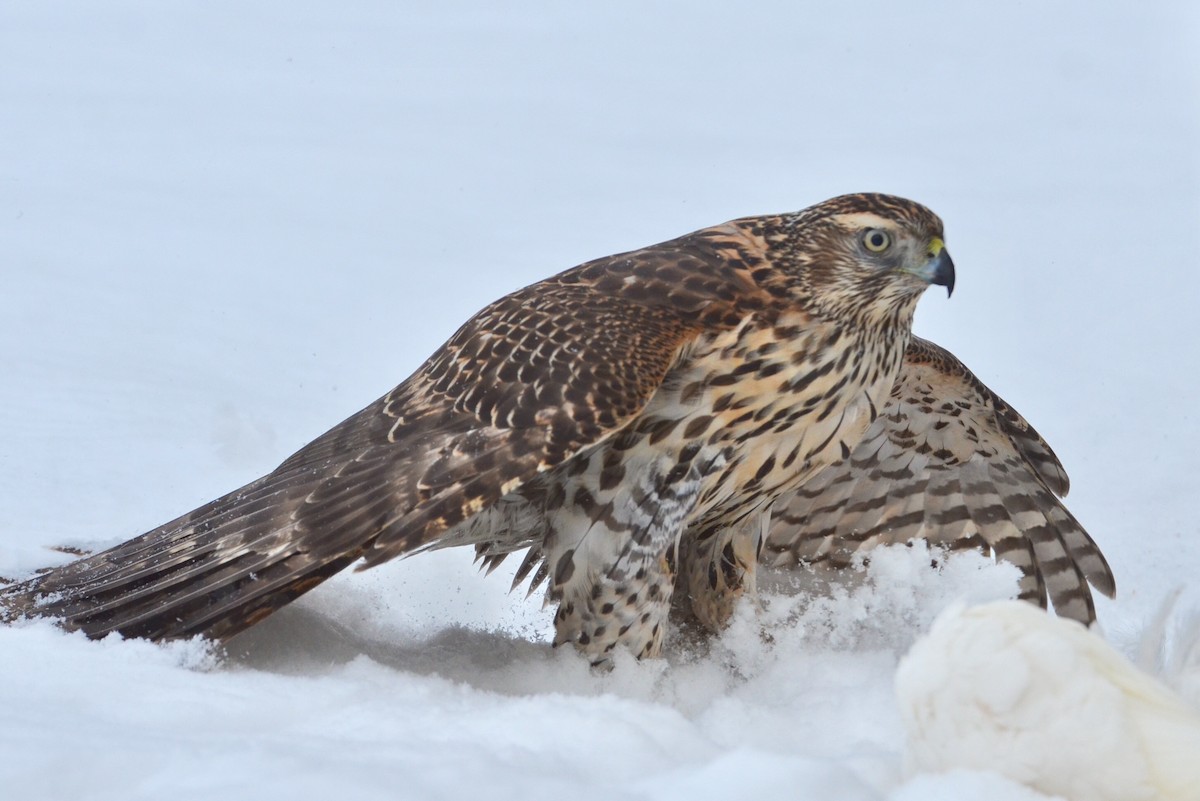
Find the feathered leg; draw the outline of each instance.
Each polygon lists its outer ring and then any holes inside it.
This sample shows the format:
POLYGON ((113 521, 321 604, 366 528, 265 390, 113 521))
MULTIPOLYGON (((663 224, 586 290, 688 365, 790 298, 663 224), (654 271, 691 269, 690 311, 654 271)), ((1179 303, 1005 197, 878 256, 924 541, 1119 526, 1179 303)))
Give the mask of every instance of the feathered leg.
POLYGON ((550 572, 549 600, 557 602, 555 645, 571 642, 598 665, 607 662, 610 653, 620 644, 640 658, 658 657, 667 627, 675 578, 672 563, 682 529, 699 496, 702 479, 714 464, 658 460, 640 469, 617 486, 596 496, 586 478, 566 483, 557 502, 546 508, 551 530, 543 547, 550 572))

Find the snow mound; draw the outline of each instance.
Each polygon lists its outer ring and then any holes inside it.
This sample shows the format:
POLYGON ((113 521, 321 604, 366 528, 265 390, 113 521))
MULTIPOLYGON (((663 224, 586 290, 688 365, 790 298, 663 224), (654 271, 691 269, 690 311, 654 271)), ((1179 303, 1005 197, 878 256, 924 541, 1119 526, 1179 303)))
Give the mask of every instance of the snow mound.
MULTIPOLYGON (((726 633, 709 641, 681 631, 664 659, 640 662, 622 653, 610 672, 596 672, 571 649, 551 649, 532 614, 508 627, 465 625, 420 609, 402 570, 340 576, 216 651, 200 640, 163 645, 109 638, 93 642, 38 620, 0 629, 0 702, 12 724, 0 732, 0 783, 33 798, 94 797, 224 797, 250 786, 272 788, 264 797, 456 798, 465 787, 490 787, 494 798, 538 797, 691 799, 716 794, 794 795, 846 799, 883 799, 900 784, 900 727, 890 682, 899 656, 950 598, 1006 597, 1016 590, 1014 573, 975 554, 940 555, 920 546, 881 549, 842 582, 814 570, 770 575, 757 603, 746 601, 726 633), (55 754, 71 753, 71 770, 55 769, 55 754)), ((450 573, 453 558, 415 564, 443 583, 457 576, 465 595, 484 580, 468 571, 450 573)))

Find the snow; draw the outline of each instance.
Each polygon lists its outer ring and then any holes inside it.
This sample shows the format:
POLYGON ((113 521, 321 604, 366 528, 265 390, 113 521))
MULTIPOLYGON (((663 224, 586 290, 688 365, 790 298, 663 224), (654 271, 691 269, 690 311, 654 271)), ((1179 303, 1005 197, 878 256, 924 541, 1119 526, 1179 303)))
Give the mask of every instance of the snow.
MULTIPOLYGON (((918 310, 917 331, 952 350, 1041 430, 1072 473, 1071 508, 1102 546, 1118 578, 1118 599, 1098 607, 1105 635, 1124 654, 1167 652, 1157 667, 1185 687, 1199 675, 1184 644, 1199 603, 1200 532, 1191 505, 1199 480, 1195 318, 1200 179, 1200 14, 1187 3, 916 4, 558 4, 238 3, 0 3, 0 365, 0 576, 67 560, 48 546, 103 547, 137 534, 267 471, 293 450, 393 386, 485 302, 564 267, 746 214, 791 210, 849 190, 891 191, 925 202, 944 218, 960 281, 951 302, 931 292, 918 310), (1174 598, 1161 638, 1155 616, 1174 598)), ((903 549, 881 555, 861 574, 770 576, 760 609, 744 608, 728 633, 708 647, 682 638, 664 659, 593 674, 577 655, 548 648, 549 619, 537 602, 506 594, 507 576, 478 577, 467 553, 437 553, 334 579, 217 654, 196 643, 90 642, 41 622, 0 629, 0 788, 20 799, 257 798, 695 798, 731 795, 826 799, 1044 798, 994 772, 907 775, 892 681, 898 659, 947 605, 1010 595, 1012 573, 965 554, 929 571, 929 553, 903 549)))

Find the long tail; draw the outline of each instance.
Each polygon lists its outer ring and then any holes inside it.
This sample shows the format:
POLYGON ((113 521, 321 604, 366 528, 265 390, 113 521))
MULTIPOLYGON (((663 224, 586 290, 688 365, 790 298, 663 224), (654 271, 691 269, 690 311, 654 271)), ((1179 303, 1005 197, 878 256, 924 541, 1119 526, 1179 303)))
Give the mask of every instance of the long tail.
POLYGON ((448 539, 445 545, 473 544, 490 536, 491 525, 471 525, 470 520, 479 510, 488 508, 501 496, 505 482, 531 468, 536 452, 522 460, 510 454, 511 440, 502 431, 489 438, 475 430, 472 419, 453 411, 406 422, 401 437, 389 439, 397 417, 380 412, 386 397, 308 445, 270 474, 128 542, 0 590, 0 620, 36 615, 61 618, 63 625, 99 638, 111 632, 157 640, 201 635, 226 640, 361 558, 367 566, 433 545, 460 521, 470 530, 470 536, 448 539))
POLYGON ((82 630, 94 638, 116 631, 128 636, 158 639, 203 635, 223 640, 248 627, 357 560, 362 552, 362 547, 312 549, 294 529, 300 522, 279 526, 281 510, 295 505, 296 493, 265 476, 186 515, 120 545, 47 572, 28 581, 0 589, 0 617, 9 621, 26 615, 59 617, 66 628, 82 630))

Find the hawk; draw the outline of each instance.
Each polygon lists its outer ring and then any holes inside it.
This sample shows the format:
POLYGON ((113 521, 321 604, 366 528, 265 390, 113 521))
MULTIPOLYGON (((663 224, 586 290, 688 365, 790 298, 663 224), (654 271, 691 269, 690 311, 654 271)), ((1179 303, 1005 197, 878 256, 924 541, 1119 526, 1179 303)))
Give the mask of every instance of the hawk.
POLYGON ((1031 428, 947 354, 910 336, 915 304, 929 284, 953 288, 955 276, 939 217, 915 202, 881 194, 852 194, 790 214, 743 218, 649 247, 588 262, 513 293, 483 308, 397 388, 295 453, 269 474, 133 540, 1 591, 5 616, 49 615, 92 636, 229 638, 356 561, 366 567, 431 548, 472 545, 489 568, 514 552, 527 551, 517 577, 547 584, 547 601, 556 604, 555 644, 571 643, 597 664, 619 645, 644 658, 659 655, 673 605, 713 630, 725 623, 738 597, 752 589, 760 552, 775 560, 819 558, 910 533, 936 541, 986 546, 1026 571, 1028 598, 1044 602, 1047 577, 1055 602, 1068 597, 1068 612, 1092 615, 1087 579, 1111 592, 1111 576, 1097 548, 1054 497, 1067 489, 1058 461, 1031 428))

